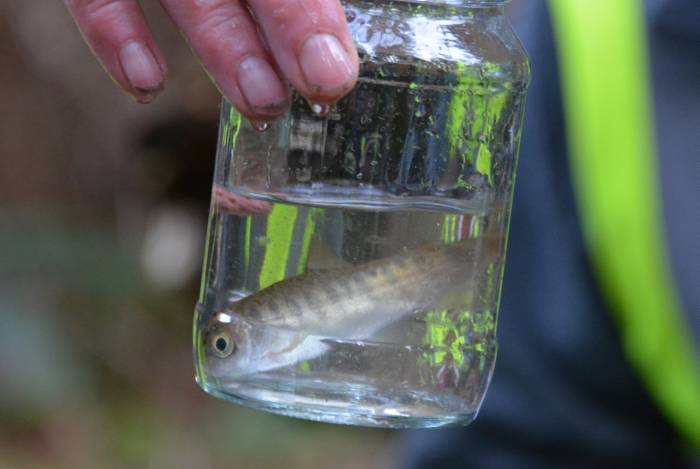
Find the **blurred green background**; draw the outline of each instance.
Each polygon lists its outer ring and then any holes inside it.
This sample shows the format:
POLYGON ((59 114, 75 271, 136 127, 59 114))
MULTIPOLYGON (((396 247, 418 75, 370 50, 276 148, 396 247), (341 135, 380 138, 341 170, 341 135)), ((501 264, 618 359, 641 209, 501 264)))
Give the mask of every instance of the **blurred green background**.
POLYGON ((216 138, 219 96, 176 31, 153 2, 143 2, 170 64, 170 76, 165 93, 151 106, 140 106, 118 91, 91 56, 60 2, 0 0, 0 215, 0 468, 251 468, 303 467, 368 468, 390 467, 395 458, 395 432, 316 424, 251 411, 207 397, 195 384, 191 353, 191 322, 198 286, 216 138))

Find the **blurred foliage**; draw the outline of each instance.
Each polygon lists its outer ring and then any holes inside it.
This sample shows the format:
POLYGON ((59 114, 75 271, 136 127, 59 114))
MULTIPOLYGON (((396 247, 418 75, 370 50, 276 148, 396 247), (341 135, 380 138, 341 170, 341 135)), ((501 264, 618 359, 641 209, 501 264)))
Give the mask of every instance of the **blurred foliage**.
POLYGON ((219 97, 179 36, 153 2, 143 2, 171 66, 166 92, 151 106, 139 106, 115 88, 83 44, 61 2, 0 0, 0 167, 0 468, 305 468, 309 467, 364 468, 387 467, 391 459, 393 434, 385 431, 315 424, 244 409, 206 396, 194 382, 191 335, 216 138, 219 97), (163 214, 177 214, 178 232, 185 223, 191 236, 176 240, 189 242, 196 263, 183 263, 184 274, 166 287, 150 278, 144 266, 144 239, 169 230, 153 230, 154 222, 172 220, 163 214))
POLYGON ((191 322, 196 280, 177 291, 156 291, 142 278, 137 257, 121 246, 110 229, 98 228, 86 221, 66 228, 60 220, 43 217, 32 221, 24 215, 3 214, 0 230, 0 245, 5 246, 0 265, 0 377, 0 467, 191 467, 195 468, 246 467, 384 467, 387 463, 391 434, 379 430, 355 429, 304 422, 243 409, 206 396, 194 383, 191 350, 191 322))

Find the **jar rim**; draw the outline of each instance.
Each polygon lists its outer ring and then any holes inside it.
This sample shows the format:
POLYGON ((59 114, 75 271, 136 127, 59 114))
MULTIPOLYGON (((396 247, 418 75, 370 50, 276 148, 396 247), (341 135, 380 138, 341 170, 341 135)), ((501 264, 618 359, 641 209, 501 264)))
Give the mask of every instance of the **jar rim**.
POLYGON ((397 1, 407 3, 427 4, 438 5, 464 6, 475 7, 494 7, 504 5, 510 2, 512 0, 394 0, 397 1))

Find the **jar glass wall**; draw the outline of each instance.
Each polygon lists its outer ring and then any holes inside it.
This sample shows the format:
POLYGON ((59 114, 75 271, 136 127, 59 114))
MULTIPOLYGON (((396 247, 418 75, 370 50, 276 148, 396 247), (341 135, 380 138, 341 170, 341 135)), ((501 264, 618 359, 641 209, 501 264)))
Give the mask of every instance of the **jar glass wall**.
POLYGON ((496 352, 496 324, 525 93, 529 77, 528 61, 504 14, 503 1, 346 1, 346 16, 360 54, 361 68, 358 86, 330 110, 312 106, 294 94, 290 111, 263 133, 257 131, 224 100, 201 293, 196 312, 194 338, 197 381, 207 392, 231 401, 292 416, 331 422, 396 427, 430 427, 470 422, 477 413, 492 374, 496 352))

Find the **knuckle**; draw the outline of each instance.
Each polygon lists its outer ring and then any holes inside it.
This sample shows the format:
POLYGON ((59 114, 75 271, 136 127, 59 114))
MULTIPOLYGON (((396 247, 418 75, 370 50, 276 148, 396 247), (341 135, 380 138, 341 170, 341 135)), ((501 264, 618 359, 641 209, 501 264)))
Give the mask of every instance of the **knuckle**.
POLYGON ((297 50, 303 41, 313 32, 323 31, 341 36, 344 34, 344 14, 339 2, 335 0, 249 0, 267 33, 274 31, 270 36, 278 41, 285 41, 291 49, 297 50))
POLYGON ((205 35, 211 32, 224 32, 239 31, 246 28, 247 19, 244 11, 240 8, 229 5, 224 5, 217 9, 208 11, 206 15, 203 15, 195 26, 196 29, 199 34, 205 35))
POLYGON ((220 52, 222 42, 227 45, 227 53, 237 55, 244 53, 251 48, 254 43, 250 38, 255 37, 256 31, 247 11, 239 4, 230 1, 212 0, 194 0, 200 10, 197 15, 196 23, 192 25, 192 33, 200 39, 201 46, 210 54, 217 56, 220 52), (235 37, 235 41, 230 40, 235 37))
POLYGON ((116 19, 122 14, 127 2, 123 0, 77 0, 72 3, 76 4, 76 8, 80 10, 85 18, 91 21, 112 20, 116 19))
POLYGON ((333 8, 329 8, 329 2, 326 0, 255 0, 259 11, 264 12, 275 25, 282 26, 298 21, 303 17, 310 27, 320 22, 325 17, 333 14, 333 8))
POLYGON ((70 0, 69 7, 72 11, 77 21, 87 38, 92 42, 115 44, 139 32, 139 18, 140 12, 138 4, 133 0, 70 0))

